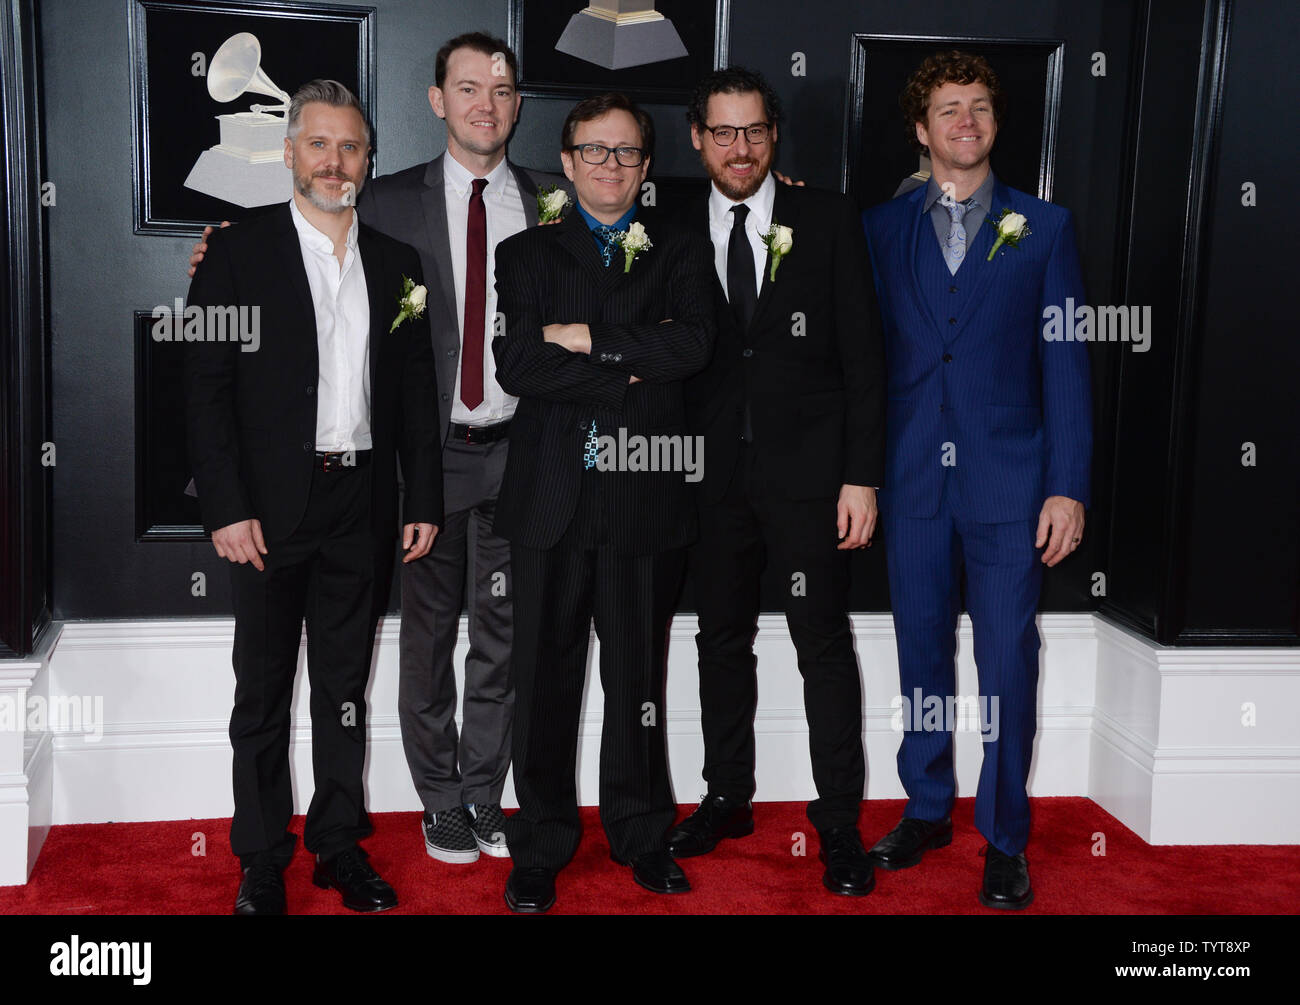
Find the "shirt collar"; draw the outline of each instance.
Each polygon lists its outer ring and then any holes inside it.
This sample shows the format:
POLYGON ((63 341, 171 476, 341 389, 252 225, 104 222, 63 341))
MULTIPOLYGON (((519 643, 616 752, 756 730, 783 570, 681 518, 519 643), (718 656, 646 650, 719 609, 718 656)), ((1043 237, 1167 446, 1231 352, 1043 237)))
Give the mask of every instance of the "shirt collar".
MULTIPOLYGON (((302 214, 292 196, 289 201, 291 217, 300 239, 311 249, 334 254, 334 243, 332 239, 317 228, 302 214)), ((359 218, 354 209, 345 242, 348 249, 356 252, 359 230, 359 218)))
MULTIPOLYGON (((626 230, 636 214, 637 205, 635 201, 631 208, 611 226, 617 230, 626 230)), ((593 231, 605 225, 591 215, 582 206, 578 201, 576 205, 579 213, 589 229, 593 231)))
MULTIPOLYGON (((995 177, 991 169, 984 181, 970 198, 988 214, 991 209, 995 177)), ((922 208, 923 213, 929 212, 935 203, 944 194, 932 174, 929 180, 922 208)))
MULTIPOLYGON (((775 177, 769 172, 757 191, 747 199, 739 201, 747 205, 759 231, 765 231, 771 225, 776 189, 775 177)), ((732 217, 730 212, 732 207, 740 203, 725 196, 714 183, 710 183, 709 210, 711 222, 730 227, 732 217)))
POLYGON ((488 183, 484 196, 502 191, 509 172, 507 161, 504 157, 486 176, 475 175, 448 153, 444 158, 444 183, 449 185, 458 197, 465 197, 469 192, 476 177, 485 177, 488 183))

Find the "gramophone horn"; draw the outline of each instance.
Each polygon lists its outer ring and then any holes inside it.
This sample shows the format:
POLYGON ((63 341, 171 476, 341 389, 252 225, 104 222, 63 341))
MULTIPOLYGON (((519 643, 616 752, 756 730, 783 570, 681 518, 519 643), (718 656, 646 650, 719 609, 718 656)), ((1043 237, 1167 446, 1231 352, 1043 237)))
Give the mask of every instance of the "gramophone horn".
POLYGON ((279 98, 286 105, 291 97, 271 81, 260 68, 261 46, 256 36, 248 32, 241 32, 232 36, 224 42, 210 60, 207 77, 207 86, 211 97, 218 102, 230 102, 247 91, 279 98))

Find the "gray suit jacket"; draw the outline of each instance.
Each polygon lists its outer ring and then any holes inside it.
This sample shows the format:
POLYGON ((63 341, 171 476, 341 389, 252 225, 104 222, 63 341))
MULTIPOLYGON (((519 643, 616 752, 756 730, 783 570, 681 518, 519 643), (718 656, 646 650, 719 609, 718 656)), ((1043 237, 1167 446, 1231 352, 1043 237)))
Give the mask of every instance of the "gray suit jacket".
MULTIPOLYGON (((357 207, 362 221, 380 232, 414 247, 418 251, 428 291, 427 309, 437 372, 440 442, 445 444, 455 391, 456 363, 461 343, 444 193, 443 154, 424 164, 368 181, 362 190, 357 207)), ((555 184, 572 193, 572 187, 565 177, 525 169, 508 162, 520 191, 528 226, 537 225, 536 195, 539 188, 555 184)))

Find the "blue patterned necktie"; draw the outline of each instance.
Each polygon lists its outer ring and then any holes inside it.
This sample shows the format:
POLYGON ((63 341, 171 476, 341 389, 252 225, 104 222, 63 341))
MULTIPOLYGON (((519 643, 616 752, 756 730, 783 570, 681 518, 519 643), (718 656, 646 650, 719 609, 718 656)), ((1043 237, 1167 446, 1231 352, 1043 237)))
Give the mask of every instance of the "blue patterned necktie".
MULTIPOLYGON (((604 266, 609 267, 611 263, 613 250, 616 246, 616 238, 623 233, 621 229, 607 225, 599 225, 591 229, 601 244, 600 252, 604 266)), ((596 466, 598 451, 597 426, 593 418, 588 430, 583 449, 584 470, 591 470, 596 466)))
POLYGON ((940 200, 949 214, 951 223, 949 231, 944 247, 944 257, 950 273, 955 275, 959 268, 966 254, 967 233, 963 223, 964 216, 974 203, 973 198, 959 204, 946 195, 940 200))
POLYGON ((600 242, 601 246, 600 252, 604 266, 609 267, 611 263, 612 252, 616 244, 616 238, 623 233, 619 228, 607 225, 599 225, 591 230, 600 242))

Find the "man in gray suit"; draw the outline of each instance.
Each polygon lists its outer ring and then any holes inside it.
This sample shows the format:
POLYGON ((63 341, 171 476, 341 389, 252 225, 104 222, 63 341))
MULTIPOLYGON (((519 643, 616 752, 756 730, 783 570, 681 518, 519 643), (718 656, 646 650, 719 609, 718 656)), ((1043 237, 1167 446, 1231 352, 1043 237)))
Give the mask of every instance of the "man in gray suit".
MULTIPOLYGON (((506 143, 519 114, 515 56, 504 41, 479 31, 450 39, 435 55, 435 83, 427 90, 433 112, 447 124, 447 152, 431 161, 372 181, 363 187, 357 207, 362 222, 417 249, 428 286, 427 310, 436 359, 446 521, 427 557, 401 566, 402 616, 400 638, 399 715, 405 755, 424 809, 423 836, 428 855, 447 863, 471 863, 483 854, 508 856, 500 801, 510 759, 513 689, 508 675, 513 626, 508 542, 491 532, 507 453, 507 433, 518 400, 497 384, 491 344, 495 310, 495 245, 538 221, 538 188, 554 184, 570 190, 565 178, 528 171, 506 160, 506 143), (453 661, 462 607, 467 598, 469 618, 462 731, 458 732, 455 719, 457 698, 453 661)), ((200 261, 207 245, 199 243, 191 262, 200 261)))
POLYGON ((495 313, 494 254, 497 243, 538 222, 537 188, 564 180, 523 170, 506 160, 506 144, 519 113, 515 55, 502 40, 478 31, 449 40, 437 53, 429 103, 447 127, 447 152, 428 163, 377 179, 364 188, 357 208, 367 224, 418 249, 429 284, 428 311, 438 372, 446 518, 436 546, 424 560, 403 565, 400 646, 399 717, 408 765, 425 810, 423 829, 427 854, 447 863, 473 862, 480 855, 507 856, 501 796, 509 764, 513 690, 508 674, 513 625, 508 542, 491 532, 507 453, 507 433, 517 402, 496 381, 491 342, 495 313), (462 603, 467 598, 469 615, 462 732, 458 735, 455 716, 457 698, 453 662, 462 603))

